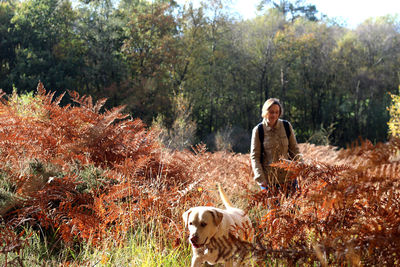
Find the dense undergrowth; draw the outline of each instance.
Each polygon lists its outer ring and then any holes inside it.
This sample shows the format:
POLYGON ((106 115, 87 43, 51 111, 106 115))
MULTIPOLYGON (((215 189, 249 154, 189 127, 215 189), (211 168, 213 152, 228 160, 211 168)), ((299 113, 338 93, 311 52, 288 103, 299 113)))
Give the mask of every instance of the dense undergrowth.
POLYGON ((85 255, 94 255, 96 251, 116 250, 134 259, 136 254, 123 252, 130 242, 149 236, 153 243, 142 251, 151 251, 162 255, 167 250, 186 263, 189 251, 181 215, 189 207, 200 205, 221 206, 215 186, 216 182, 221 183, 234 203, 248 212, 254 224, 256 235, 252 243, 243 244, 238 250, 251 251, 253 262, 274 261, 289 265, 296 264, 313 265, 316 261, 325 266, 336 264, 365 265, 399 265, 400 241, 400 141, 394 138, 389 143, 372 145, 368 140, 363 140, 346 149, 338 150, 333 147, 302 144, 303 161, 276 163, 279 167, 288 169, 298 181, 299 189, 295 192, 261 192, 253 182, 248 155, 225 152, 208 153, 204 145, 198 145, 191 151, 168 151, 157 140, 157 130, 150 130, 138 119, 134 119, 122 113, 123 107, 102 111, 104 100, 93 103, 91 97, 81 96, 74 92, 68 93, 75 104, 63 107, 59 105, 62 96, 56 98, 39 84, 36 96, 1 95, 0 117, 0 214, 2 221, 0 227, 0 259, 9 264, 25 265, 28 261, 23 251, 32 246, 32 240, 42 240, 48 247, 39 259, 63 265, 72 262, 78 265, 105 263, 113 261, 104 252, 89 258, 73 256, 90 249, 85 255))

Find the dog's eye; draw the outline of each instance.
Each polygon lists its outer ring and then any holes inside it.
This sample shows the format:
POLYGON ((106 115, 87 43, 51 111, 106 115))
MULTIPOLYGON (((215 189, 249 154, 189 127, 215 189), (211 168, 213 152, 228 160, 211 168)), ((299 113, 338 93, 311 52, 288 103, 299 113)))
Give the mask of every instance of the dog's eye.
POLYGON ((199 225, 202 227, 204 227, 208 225, 204 222, 203 222, 199 225))
POLYGON ((193 225, 192 221, 191 223, 190 221, 189 225, 193 225))

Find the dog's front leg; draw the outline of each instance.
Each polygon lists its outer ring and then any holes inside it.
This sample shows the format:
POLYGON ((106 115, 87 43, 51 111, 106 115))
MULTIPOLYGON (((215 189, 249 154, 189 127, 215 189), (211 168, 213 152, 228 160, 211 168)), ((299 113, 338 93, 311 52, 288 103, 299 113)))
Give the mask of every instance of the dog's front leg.
POLYGON ((235 262, 236 263, 231 266, 240 267, 246 266, 244 262, 241 260, 239 260, 235 262))
POLYGON ((231 259, 229 260, 227 260, 224 265, 226 267, 233 267, 233 260, 231 259))

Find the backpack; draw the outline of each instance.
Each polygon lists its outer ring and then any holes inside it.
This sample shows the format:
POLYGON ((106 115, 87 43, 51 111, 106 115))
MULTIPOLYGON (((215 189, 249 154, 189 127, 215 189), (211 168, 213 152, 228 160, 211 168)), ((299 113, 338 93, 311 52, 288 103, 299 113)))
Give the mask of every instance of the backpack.
MULTIPOLYGON (((264 147, 263 143, 264 139, 264 131, 263 126, 261 121, 257 126, 258 128, 259 139, 261 144, 261 150, 260 159, 261 163, 263 163, 264 151, 264 147)), ((291 132, 290 131, 289 122, 285 120, 282 120, 283 123, 285 128, 286 134, 286 135, 288 139, 289 140, 291 132)))

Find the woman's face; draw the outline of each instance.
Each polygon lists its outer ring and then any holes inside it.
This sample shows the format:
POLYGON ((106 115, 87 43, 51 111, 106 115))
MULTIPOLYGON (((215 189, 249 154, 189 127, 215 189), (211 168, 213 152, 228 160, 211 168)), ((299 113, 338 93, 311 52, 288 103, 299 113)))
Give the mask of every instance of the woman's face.
POLYGON ((274 105, 271 105, 267 112, 267 118, 269 126, 274 126, 276 123, 280 115, 280 106, 276 104, 272 104, 274 105))

